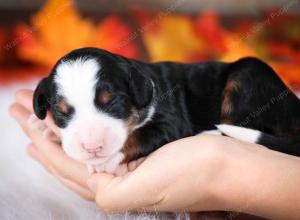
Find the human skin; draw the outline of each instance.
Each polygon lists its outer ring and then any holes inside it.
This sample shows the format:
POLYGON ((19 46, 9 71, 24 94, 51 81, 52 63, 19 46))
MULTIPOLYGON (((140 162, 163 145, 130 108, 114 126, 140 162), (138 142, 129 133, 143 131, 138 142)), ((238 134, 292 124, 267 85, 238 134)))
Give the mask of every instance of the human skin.
MULTIPOLYGON (((262 146, 243 142, 227 137, 212 135, 202 135, 186 138, 167 144, 151 154, 144 160, 134 161, 129 164, 120 166, 118 170, 123 170, 124 175, 114 175, 103 173, 89 175, 84 165, 68 157, 63 151, 59 143, 54 139, 43 137, 41 129, 35 129, 30 126, 28 119, 32 113, 32 90, 21 90, 16 93, 15 101, 10 108, 11 113, 21 126, 32 142, 27 149, 30 156, 42 164, 47 170, 58 178, 67 186, 86 199, 95 201, 105 212, 116 212, 132 210, 137 211, 188 211, 192 212, 222 210, 246 213, 272 219, 300 219, 300 158, 269 150, 262 146)), ((52 120, 49 112, 43 129, 49 129, 53 132, 52 137, 59 136, 59 131, 52 120)))

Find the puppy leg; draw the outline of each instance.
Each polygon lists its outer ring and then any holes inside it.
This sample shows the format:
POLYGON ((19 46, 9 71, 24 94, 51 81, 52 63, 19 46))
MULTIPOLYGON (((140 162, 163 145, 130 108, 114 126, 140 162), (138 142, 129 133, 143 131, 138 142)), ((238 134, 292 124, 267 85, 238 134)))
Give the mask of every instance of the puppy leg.
POLYGON ((124 154, 120 152, 118 152, 106 161, 103 163, 94 165, 90 164, 87 165, 88 171, 89 173, 93 173, 95 172, 99 173, 100 172, 115 173, 118 167, 123 160, 124 158, 124 154))
POLYGON ((119 152, 115 155, 104 164, 104 171, 108 173, 114 173, 120 164, 123 160, 124 158, 124 154, 120 152, 119 152))

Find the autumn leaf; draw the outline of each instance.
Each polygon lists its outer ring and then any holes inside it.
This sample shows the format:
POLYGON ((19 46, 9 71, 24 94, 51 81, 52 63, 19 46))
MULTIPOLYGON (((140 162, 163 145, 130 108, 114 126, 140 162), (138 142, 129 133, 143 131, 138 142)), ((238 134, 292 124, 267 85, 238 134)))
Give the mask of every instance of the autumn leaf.
POLYGON ((72 50, 83 47, 101 47, 126 56, 132 57, 136 57, 138 49, 134 42, 129 42, 125 45, 118 47, 121 42, 129 39, 131 30, 116 16, 110 16, 104 19, 97 27, 91 20, 82 18, 75 8, 74 2, 71 0, 50 0, 32 19, 32 26, 20 25, 17 28, 16 32, 19 37, 17 52, 18 56, 23 60, 29 61, 33 63, 42 64, 47 66, 51 66, 55 64, 57 60, 72 50))
POLYGON ((229 38, 229 32, 224 29, 220 24, 219 17, 216 12, 212 11, 205 11, 201 13, 201 15, 196 18, 195 23, 195 27, 196 33, 199 37, 205 41, 205 43, 211 52, 214 56, 219 56, 227 52, 228 48, 226 44, 227 38, 229 38))
POLYGON ((190 61, 199 57, 203 56, 202 50, 204 46, 202 41, 196 34, 193 28, 193 25, 189 17, 185 16, 176 15, 166 16, 161 15, 160 17, 154 17, 153 20, 149 21, 147 28, 141 33, 143 38, 143 40, 149 54, 151 60, 154 61, 168 60, 175 61, 190 61))
POLYGON ((96 36, 92 42, 93 46, 111 51, 111 52, 125 56, 131 58, 137 58, 139 49, 136 44, 134 34, 129 26, 124 24, 118 16, 114 15, 110 15, 103 20, 97 27, 95 31, 95 36, 96 36))

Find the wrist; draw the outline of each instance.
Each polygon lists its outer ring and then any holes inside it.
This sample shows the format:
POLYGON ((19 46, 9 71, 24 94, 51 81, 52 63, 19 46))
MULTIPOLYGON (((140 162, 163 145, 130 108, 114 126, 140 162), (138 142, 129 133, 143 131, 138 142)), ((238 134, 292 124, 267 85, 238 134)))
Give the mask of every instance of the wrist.
MULTIPOLYGON (((256 182, 263 182, 263 176, 261 168, 263 165, 263 158, 261 155, 263 151, 268 151, 261 146, 238 141, 225 137, 214 137, 208 136, 202 138, 202 143, 204 143, 206 151, 204 151, 204 166, 208 167, 206 174, 207 179, 205 189, 199 189, 200 194, 199 198, 203 203, 203 199, 206 204, 204 208, 202 203, 201 208, 208 211, 211 210, 218 210, 242 212, 247 212, 253 198, 256 193, 256 182), (203 195, 203 190, 206 193, 203 195)), ((199 167, 203 166, 203 161, 200 161, 199 167)))
POLYGON ((226 168, 220 174, 219 183, 215 182, 213 186, 215 190, 215 201, 221 210, 246 213, 272 219, 292 219, 300 215, 300 209, 298 191, 298 187, 300 183, 300 162, 299 158, 273 151, 258 145, 235 141, 229 149, 233 151, 228 156, 226 168))
POLYGON ((231 183, 233 181, 233 177, 232 173, 236 172, 235 160, 234 156, 235 150, 230 142, 229 138, 224 140, 224 137, 219 138, 218 136, 206 135, 200 135, 196 143, 198 151, 195 155, 201 155, 199 159, 198 158, 198 163, 196 172, 196 176, 201 177, 201 183, 195 186, 194 192, 197 197, 197 203, 193 206, 191 208, 192 211, 204 211, 227 210, 228 199, 228 195, 231 183), (229 140, 229 144, 225 142, 229 140), (199 147, 199 143, 201 143, 201 147, 199 147), (204 170, 200 168, 205 168, 204 170))
POLYGON ((264 172, 262 168, 264 161, 261 156, 262 152, 267 150, 262 147, 257 145, 256 145, 233 140, 229 140, 230 146, 226 145, 227 150, 224 156, 226 161, 226 165, 219 174, 220 175, 218 180, 213 186, 216 194, 215 196, 217 204, 220 204, 221 210, 253 214, 252 209, 256 203, 258 198, 258 191, 262 186, 264 182, 264 172))

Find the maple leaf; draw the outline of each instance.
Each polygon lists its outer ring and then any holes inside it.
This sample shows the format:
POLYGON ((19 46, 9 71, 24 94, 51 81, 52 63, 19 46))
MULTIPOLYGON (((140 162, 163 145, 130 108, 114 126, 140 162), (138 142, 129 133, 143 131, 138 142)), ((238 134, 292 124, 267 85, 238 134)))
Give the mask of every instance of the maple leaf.
POLYGON ((101 47, 126 56, 133 57, 137 56, 138 50, 134 42, 130 42, 126 45, 119 48, 117 46, 119 41, 125 41, 130 35, 131 30, 116 16, 110 16, 106 18, 97 26, 90 20, 82 18, 75 8, 74 4, 72 0, 50 0, 32 19, 32 24, 31 28, 26 25, 18 25, 15 32, 16 32, 18 36, 17 53, 20 58, 27 61, 48 66, 54 65, 57 61, 60 58, 72 50, 83 47, 101 47))
POLYGON ((228 32, 220 25, 219 16, 213 11, 208 10, 210 11, 204 11, 201 15, 196 18, 195 23, 195 29, 197 34, 200 38, 204 40, 209 49, 214 56, 218 56, 228 51, 228 48, 226 44, 227 38, 229 38, 229 32, 228 32))
POLYGON ((30 27, 18 27, 26 33, 26 37, 23 38, 18 45, 18 54, 22 59, 46 65, 52 65, 62 56, 70 51, 70 50, 90 44, 90 36, 94 34, 92 23, 89 20, 83 19, 79 16, 73 5, 73 1, 69 0, 51 0, 35 15, 32 18, 32 26, 30 27), (27 28, 27 31, 24 30, 27 28))
POLYGON ((141 27, 143 31, 141 32, 143 39, 145 45, 149 54, 151 60, 154 61, 168 60, 175 61, 190 61, 194 59, 197 60, 197 57, 203 57, 203 51, 204 45, 200 38, 196 35, 191 21, 188 16, 173 15, 165 16, 162 14, 161 16, 155 17, 147 23, 147 21, 144 27, 141 27))
POLYGON ((103 20, 97 27, 95 33, 95 37, 92 44, 96 47, 108 50, 111 52, 125 56, 131 58, 137 58, 139 53, 139 49, 135 42, 135 36, 130 27, 124 24, 118 16, 114 15, 110 15, 103 20))

